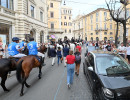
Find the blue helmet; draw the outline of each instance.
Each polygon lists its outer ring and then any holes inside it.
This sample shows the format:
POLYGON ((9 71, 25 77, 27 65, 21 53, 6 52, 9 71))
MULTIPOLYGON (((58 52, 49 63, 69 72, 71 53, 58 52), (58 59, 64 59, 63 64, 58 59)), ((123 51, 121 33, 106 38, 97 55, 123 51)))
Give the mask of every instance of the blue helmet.
POLYGON ((12 41, 16 41, 21 40, 17 37, 13 37, 12 40, 12 41))

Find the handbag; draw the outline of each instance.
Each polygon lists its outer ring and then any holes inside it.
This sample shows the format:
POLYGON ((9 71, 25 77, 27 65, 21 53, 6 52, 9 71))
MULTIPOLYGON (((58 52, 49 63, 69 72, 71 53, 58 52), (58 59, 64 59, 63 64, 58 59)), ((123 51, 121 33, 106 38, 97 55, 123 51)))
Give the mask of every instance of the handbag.
POLYGON ((63 57, 61 57, 61 61, 63 61, 63 57))

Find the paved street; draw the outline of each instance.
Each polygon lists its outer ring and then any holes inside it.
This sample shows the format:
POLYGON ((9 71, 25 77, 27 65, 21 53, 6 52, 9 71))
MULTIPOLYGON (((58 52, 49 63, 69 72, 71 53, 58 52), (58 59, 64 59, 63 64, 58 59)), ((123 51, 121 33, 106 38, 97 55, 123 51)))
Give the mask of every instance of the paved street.
MULTIPOLYGON (((67 88, 66 77, 67 79, 67 75, 66 68, 62 65, 64 64, 60 64, 60 66, 57 66, 57 62, 54 66, 51 66, 51 60, 53 59, 46 58, 45 63, 46 61, 46 66, 43 67, 42 72, 42 78, 40 81, 37 76, 38 74, 38 69, 33 69, 31 73, 30 72, 30 76, 27 81, 31 86, 28 90, 25 86, 24 91, 25 95, 21 97, 19 96, 20 92, 21 86, 16 79, 15 72, 12 72, 11 77, 7 79, 6 84, 7 88, 11 89, 12 90, 8 93, 5 93, 1 87, 0 88, 0 100, 91 100, 91 92, 88 86, 87 80, 83 74, 83 64, 81 64, 80 73, 79 77, 75 76, 74 77, 74 81, 73 85, 70 90, 67 88)), ((83 50, 85 51, 84 48, 83 50)), ((82 55, 84 54, 83 52, 82 55)))

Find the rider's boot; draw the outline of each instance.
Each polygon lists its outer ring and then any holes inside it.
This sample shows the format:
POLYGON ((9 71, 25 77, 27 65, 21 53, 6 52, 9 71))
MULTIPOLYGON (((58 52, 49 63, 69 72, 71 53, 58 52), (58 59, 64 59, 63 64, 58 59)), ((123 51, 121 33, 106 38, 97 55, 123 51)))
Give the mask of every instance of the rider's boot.
POLYGON ((43 66, 47 65, 44 63, 44 56, 42 59, 42 66, 43 66))

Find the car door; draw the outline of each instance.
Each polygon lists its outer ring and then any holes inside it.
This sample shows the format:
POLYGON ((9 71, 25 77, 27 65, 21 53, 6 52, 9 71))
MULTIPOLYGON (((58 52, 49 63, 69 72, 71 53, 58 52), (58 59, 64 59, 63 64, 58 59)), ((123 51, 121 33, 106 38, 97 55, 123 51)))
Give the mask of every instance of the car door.
POLYGON ((95 74, 94 69, 94 58, 92 54, 89 54, 88 58, 88 62, 87 63, 88 67, 92 67, 93 69, 93 71, 88 69, 87 67, 88 75, 89 82, 90 84, 92 89, 93 85, 94 78, 93 80, 94 76, 94 72, 95 74))

